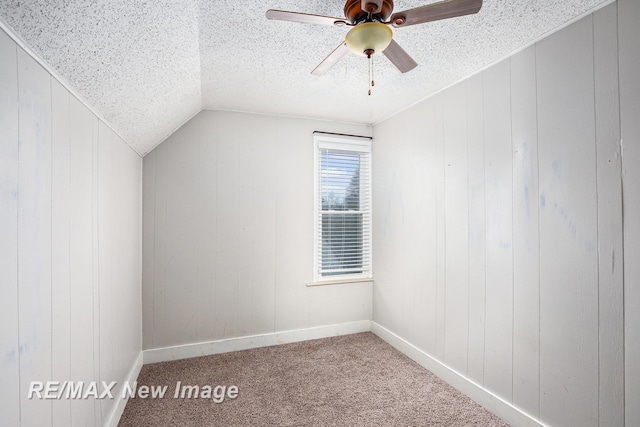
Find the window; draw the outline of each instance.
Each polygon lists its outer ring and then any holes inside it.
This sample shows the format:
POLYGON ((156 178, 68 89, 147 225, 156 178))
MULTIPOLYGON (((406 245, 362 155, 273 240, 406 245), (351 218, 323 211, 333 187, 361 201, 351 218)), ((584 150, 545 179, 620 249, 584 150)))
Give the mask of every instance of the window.
POLYGON ((371 140, 362 138, 335 137, 317 134, 314 139, 315 149, 315 166, 314 277, 314 282, 371 278, 371 193, 370 186, 371 164, 371 140))

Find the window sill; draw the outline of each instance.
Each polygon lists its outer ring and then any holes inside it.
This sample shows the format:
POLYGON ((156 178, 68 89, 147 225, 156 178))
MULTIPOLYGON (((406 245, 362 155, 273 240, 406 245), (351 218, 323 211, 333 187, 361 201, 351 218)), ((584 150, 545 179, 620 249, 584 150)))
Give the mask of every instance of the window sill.
POLYGON ((319 286, 332 285, 346 284, 357 283, 364 283, 373 282, 373 278, 359 278, 355 279, 346 279, 330 280, 307 283, 307 287, 319 286))

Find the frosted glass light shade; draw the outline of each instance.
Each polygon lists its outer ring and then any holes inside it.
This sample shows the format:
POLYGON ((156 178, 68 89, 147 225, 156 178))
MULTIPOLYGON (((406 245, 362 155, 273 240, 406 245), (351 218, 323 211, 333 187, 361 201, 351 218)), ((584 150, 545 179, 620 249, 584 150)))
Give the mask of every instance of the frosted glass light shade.
POLYGON ((371 49, 380 54, 390 44, 393 34, 392 30, 388 26, 378 22, 367 22, 358 25, 351 29, 346 35, 345 40, 347 47, 353 52, 360 55, 365 55, 365 50, 371 49))

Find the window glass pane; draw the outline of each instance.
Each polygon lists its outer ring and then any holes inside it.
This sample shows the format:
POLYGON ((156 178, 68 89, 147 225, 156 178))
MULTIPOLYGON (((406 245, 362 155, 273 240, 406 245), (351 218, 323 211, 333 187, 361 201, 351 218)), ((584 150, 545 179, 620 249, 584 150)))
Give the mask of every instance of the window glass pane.
POLYGON ((322 207, 322 211, 333 210, 337 211, 354 210, 359 210, 360 202, 360 155, 357 153, 352 153, 323 150, 321 154, 320 173, 320 179, 322 207))

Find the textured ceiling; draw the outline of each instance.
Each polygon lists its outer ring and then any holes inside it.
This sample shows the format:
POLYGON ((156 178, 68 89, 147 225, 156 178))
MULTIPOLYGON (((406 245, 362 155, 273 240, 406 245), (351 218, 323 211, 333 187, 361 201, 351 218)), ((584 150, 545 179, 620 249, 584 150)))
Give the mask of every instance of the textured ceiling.
MULTIPOLYGON (((375 57, 375 86, 372 96, 367 95, 367 60, 350 53, 325 75, 313 76, 310 71, 341 42, 348 29, 267 20, 263 14, 270 8, 342 17, 344 1, 292 0, 0 0, 0 17, 40 56, 66 80, 141 154, 146 153, 202 108, 234 110, 363 123, 379 122, 450 84, 473 73, 608 0, 486 0, 479 14, 393 30, 394 38, 420 65, 412 71, 403 75, 382 56, 375 57)), ((434 2, 430 0, 395 0, 395 12, 434 2)))

